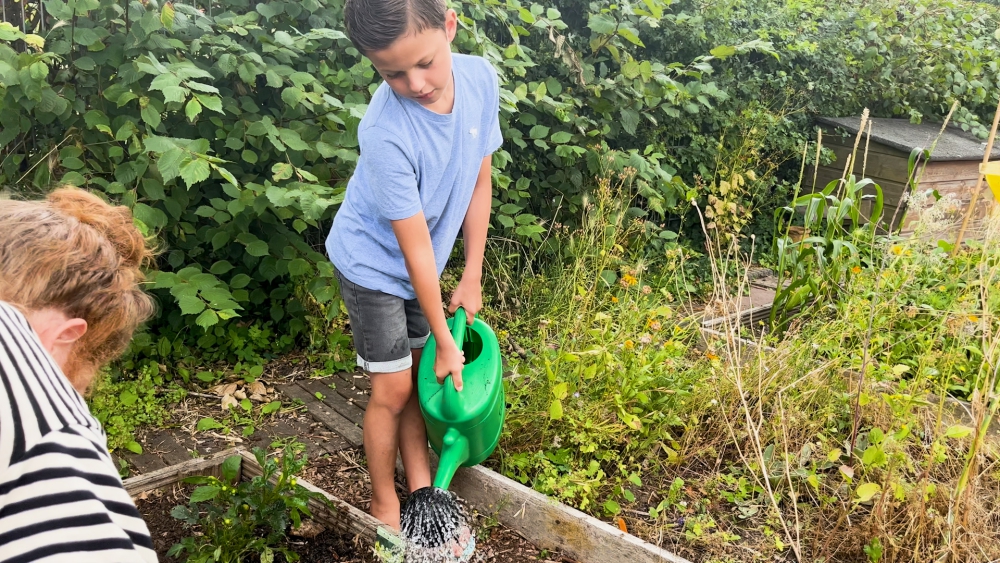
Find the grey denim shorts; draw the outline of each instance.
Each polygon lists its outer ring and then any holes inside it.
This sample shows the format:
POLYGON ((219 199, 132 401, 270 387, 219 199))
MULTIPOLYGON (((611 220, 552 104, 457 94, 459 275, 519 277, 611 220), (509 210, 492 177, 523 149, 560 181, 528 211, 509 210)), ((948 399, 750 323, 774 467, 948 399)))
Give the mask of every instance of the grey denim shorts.
POLYGON ((411 349, 423 348, 430 333, 429 324, 416 299, 409 300, 360 286, 347 279, 338 271, 336 276, 340 284, 340 291, 349 316, 357 357, 357 364, 369 373, 390 373, 406 370, 412 366, 411 349))

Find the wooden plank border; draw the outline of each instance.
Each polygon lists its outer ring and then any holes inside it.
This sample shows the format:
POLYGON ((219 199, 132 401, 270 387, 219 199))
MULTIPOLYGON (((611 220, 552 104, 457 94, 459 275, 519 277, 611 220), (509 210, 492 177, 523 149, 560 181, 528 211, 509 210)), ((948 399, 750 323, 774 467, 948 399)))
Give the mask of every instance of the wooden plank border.
POLYGON ((545 495, 481 466, 459 469, 452 482, 451 489, 482 514, 494 514, 503 525, 516 531, 540 548, 558 551, 582 563, 687 563, 691 562, 602 521, 550 498, 545 495))

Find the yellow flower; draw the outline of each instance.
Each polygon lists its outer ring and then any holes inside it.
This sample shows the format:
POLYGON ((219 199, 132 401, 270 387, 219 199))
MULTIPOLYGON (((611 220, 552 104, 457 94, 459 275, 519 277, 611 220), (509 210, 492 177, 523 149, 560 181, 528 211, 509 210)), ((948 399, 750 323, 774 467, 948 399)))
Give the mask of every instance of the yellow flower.
POLYGON ((902 254, 903 250, 902 246, 898 245, 893 245, 890 249, 891 253, 898 256, 902 254))
POLYGON ((711 361, 716 361, 720 359, 721 358, 717 355, 711 352, 706 352, 706 357, 711 361))
POLYGON ((627 349, 633 349, 634 347, 634 342, 631 340, 626 340, 624 343, 624 347, 627 349))
POLYGON ((974 323, 978 323, 979 321, 979 317, 975 315, 970 315, 967 317, 970 322, 974 323))
POLYGON ((859 266, 855 266, 851 268, 852 273, 857 274, 861 273, 861 269, 859 266))
POLYGON ((938 287, 938 290, 943 292, 947 290, 946 286, 942 285, 938 287))
POLYGON ((611 302, 614 303, 618 303, 619 301, 619 299, 615 296, 611 296, 611 302))
POLYGON ((621 281, 622 285, 627 288, 628 287, 637 284, 637 280, 633 275, 629 274, 623 274, 621 281))

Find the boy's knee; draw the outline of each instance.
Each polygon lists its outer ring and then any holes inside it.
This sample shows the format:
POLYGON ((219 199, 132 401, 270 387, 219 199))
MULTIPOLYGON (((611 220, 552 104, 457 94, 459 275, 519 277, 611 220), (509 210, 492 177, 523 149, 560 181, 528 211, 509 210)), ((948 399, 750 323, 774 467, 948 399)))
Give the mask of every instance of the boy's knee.
POLYGON ((402 413, 410 399, 414 389, 410 370, 395 373, 373 374, 372 379, 372 393, 369 402, 369 407, 373 403, 377 406, 385 408, 397 415, 402 413))

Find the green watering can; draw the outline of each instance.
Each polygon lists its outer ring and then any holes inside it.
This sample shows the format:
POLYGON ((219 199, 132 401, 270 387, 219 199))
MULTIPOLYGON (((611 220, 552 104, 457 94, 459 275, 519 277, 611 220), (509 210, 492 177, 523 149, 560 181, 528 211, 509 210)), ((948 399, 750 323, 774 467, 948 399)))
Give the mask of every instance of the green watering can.
POLYGON ((457 346, 465 355, 462 393, 456 390, 450 374, 441 385, 437 381, 434 370, 436 351, 434 336, 430 336, 425 346, 419 367, 417 384, 420 407, 425 421, 428 439, 440 459, 433 486, 446 490, 458 468, 477 465, 490 456, 499 441, 506 410, 505 396, 502 383, 502 366, 498 340, 493 330, 477 317, 469 327, 465 310, 460 307, 448 323, 457 346))

